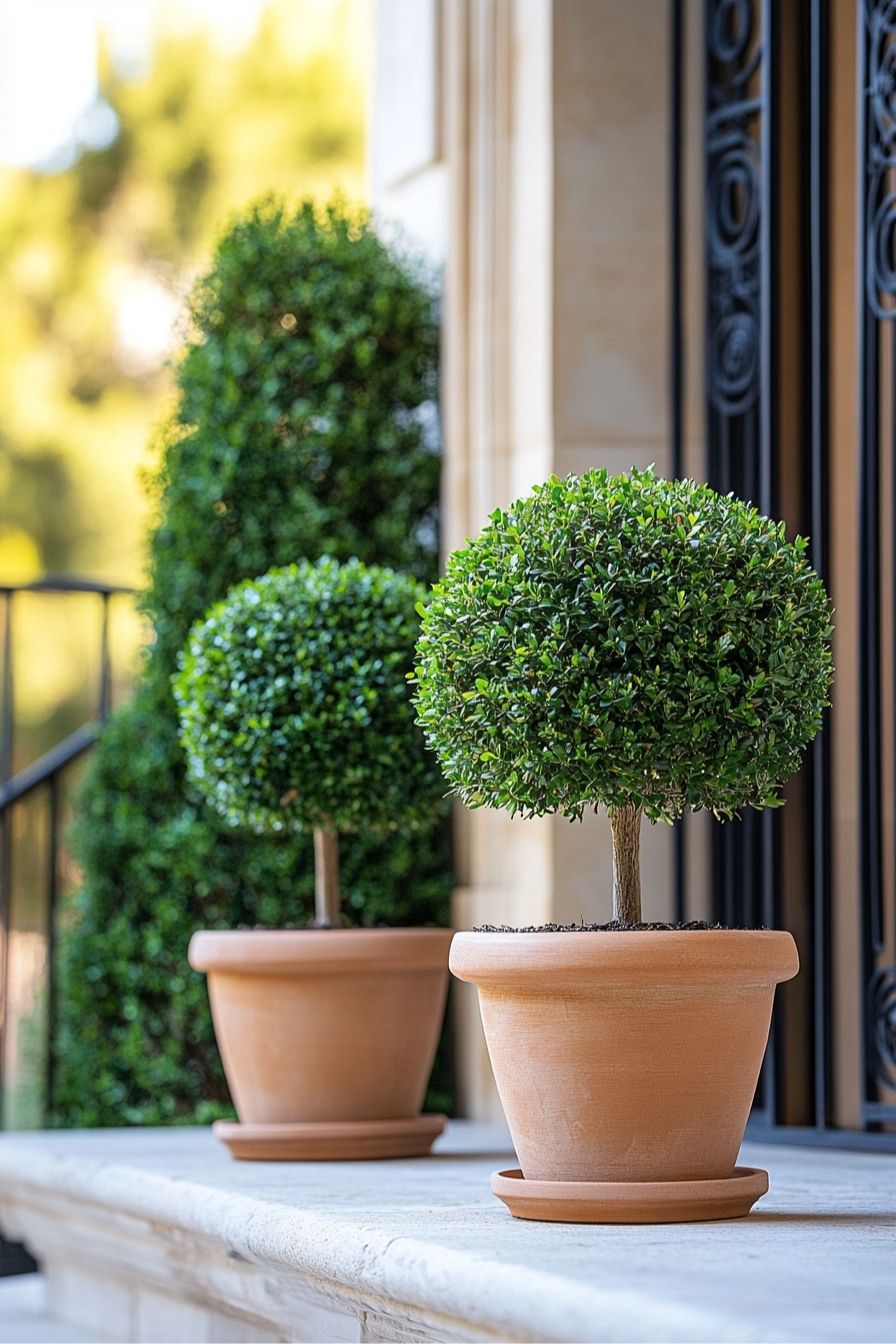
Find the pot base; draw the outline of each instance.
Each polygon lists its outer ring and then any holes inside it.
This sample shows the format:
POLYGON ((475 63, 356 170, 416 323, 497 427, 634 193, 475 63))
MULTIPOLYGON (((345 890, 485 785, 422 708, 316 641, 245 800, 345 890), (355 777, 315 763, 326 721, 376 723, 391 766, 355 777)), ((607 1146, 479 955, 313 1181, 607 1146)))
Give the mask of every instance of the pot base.
POLYGON ((423 1114, 412 1118, 391 1120, 281 1124, 259 1124, 218 1121, 212 1126, 213 1133, 227 1147, 234 1158, 246 1160, 299 1161, 366 1160, 426 1156, 434 1141, 445 1129, 445 1115, 423 1114))
POLYGON ((542 1221, 581 1223, 661 1223, 705 1221, 737 1218, 747 1215, 755 1202, 768 1191, 768 1174, 764 1170, 737 1166, 730 1177, 720 1179, 660 1182, 575 1182, 527 1181, 519 1168, 492 1173, 491 1190, 517 1218, 542 1221))

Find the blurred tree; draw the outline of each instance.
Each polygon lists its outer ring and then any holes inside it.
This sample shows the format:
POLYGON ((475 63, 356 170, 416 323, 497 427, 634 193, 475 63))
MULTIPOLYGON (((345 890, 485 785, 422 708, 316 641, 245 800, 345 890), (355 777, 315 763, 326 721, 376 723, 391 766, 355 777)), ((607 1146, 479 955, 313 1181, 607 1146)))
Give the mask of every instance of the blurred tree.
POLYGON ((48 569, 86 572, 118 582, 140 582, 147 503, 136 478, 170 387, 165 357, 177 342, 180 302, 217 233, 235 210, 263 192, 329 197, 336 187, 357 198, 362 191, 365 33, 363 7, 355 0, 342 0, 324 7, 307 0, 281 0, 262 10, 256 34, 243 47, 220 45, 209 28, 184 29, 176 8, 159 7, 152 48, 141 72, 130 74, 102 56, 100 120, 115 134, 103 148, 84 148, 64 171, 0 170, 0 420, 0 578, 15 580, 48 569))

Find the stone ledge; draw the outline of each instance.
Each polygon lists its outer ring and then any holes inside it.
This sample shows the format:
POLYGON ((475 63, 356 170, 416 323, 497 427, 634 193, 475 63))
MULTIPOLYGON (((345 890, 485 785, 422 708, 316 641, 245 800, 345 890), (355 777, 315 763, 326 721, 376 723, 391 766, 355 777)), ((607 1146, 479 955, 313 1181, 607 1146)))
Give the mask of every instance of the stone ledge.
POLYGON ((47 1284, 47 1312, 102 1340, 337 1341, 391 1340, 722 1341, 879 1341, 891 1337, 896 1313, 896 1278, 892 1273, 896 1160, 876 1155, 747 1146, 742 1159, 771 1171, 772 1190, 749 1219, 726 1223, 630 1228, 531 1225, 513 1220, 488 1192, 488 1172, 513 1163, 505 1133, 489 1126, 452 1124, 432 1159, 371 1163, 269 1164, 233 1162, 206 1130, 118 1130, 0 1136, 0 1224, 7 1235, 23 1238, 42 1262, 47 1284))

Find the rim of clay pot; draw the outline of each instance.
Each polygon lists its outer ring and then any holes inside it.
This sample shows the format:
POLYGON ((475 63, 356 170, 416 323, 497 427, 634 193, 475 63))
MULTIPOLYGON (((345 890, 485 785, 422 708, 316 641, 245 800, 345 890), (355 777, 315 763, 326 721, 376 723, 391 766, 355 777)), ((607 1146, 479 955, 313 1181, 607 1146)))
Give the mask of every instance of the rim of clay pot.
POLYGON ((271 974, 300 968, 309 972, 327 971, 342 967, 364 966, 389 971, 404 967, 420 970, 444 970, 447 946, 452 937, 452 930, 443 928, 378 929, 230 930, 199 931, 192 936, 188 952, 189 964, 198 971, 227 971, 232 973, 271 974))
POLYGON ((536 979, 559 982, 591 981, 602 986, 637 985, 666 986, 704 984, 746 985, 776 983, 792 978, 799 970, 798 950, 789 932, 760 930, 636 930, 619 932, 457 933, 452 942, 449 965, 453 975, 462 980, 485 985, 530 984, 536 979))

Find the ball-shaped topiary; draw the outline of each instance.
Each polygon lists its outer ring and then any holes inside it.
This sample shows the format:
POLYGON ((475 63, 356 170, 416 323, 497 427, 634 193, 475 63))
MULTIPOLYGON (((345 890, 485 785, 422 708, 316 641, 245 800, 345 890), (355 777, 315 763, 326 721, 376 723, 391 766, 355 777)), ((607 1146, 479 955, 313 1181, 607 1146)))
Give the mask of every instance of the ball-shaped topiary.
POLYGON ((804 539, 786 540, 784 525, 768 520, 749 504, 690 481, 664 481, 650 469, 613 477, 604 470, 548 481, 506 510, 497 510, 480 536, 453 554, 424 614, 415 674, 419 720, 455 791, 471 806, 503 807, 526 816, 557 812, 574 819, 593 806, 606 805, 614 826, 617 914, 640 918, 636 846, 640 816, 671 822, 687 809, 707 809, 726 819, 742 808, 779 805, 779 788, 820 726, 832 677, 830 607, 823 585, 806 560, 804 539))
POLYGON ((323 558, 278 569, 234 587, 191 631, 174 687, 189 778, 211 805, 233 825, 243 825, 260 832, 315 831, 320 922, 336 923, 338 899, 335 870, 338 831, 386 832, 430 819, 443 789, 438 769, 415 722, 408 681, 425 590, 415 579, 389 569, 323 558))

